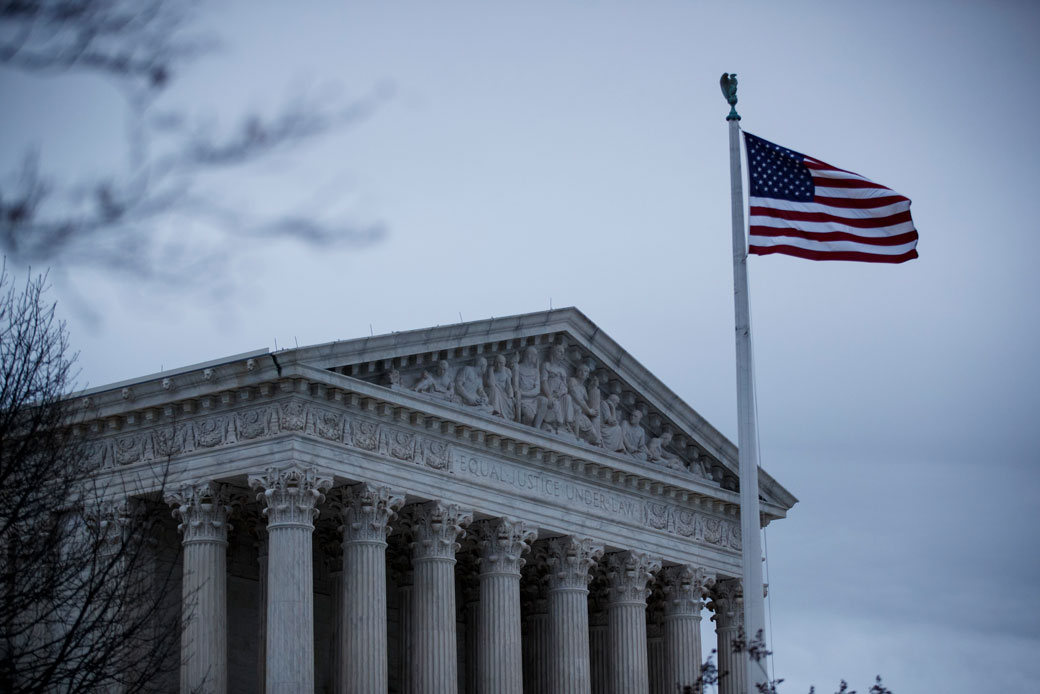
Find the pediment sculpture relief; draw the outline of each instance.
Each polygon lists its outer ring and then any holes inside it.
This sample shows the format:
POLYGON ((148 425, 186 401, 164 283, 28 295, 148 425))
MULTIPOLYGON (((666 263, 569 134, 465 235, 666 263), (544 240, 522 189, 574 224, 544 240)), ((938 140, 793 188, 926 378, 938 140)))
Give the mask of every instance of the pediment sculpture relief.
POLYGON ((624 410, 619 393, 607 393, 591 362, 573 365, 568 361, 566 348, 561 343, 549 346, 544 358, 535 345, 528 345, 518 352, 494 354, 490 365, 487 357, 481 356, 456 364, 441 358, 428 368, 392 369, 383 375, 385 385, 393 389, 405 389, 436 399, 475 409, 488 414, 581 442, 614 453, 624 454, 638 460, 680 470, 689 470, 710 478, 696 461, 687 466, 680 454, 672 450, 674 435, 666 426, 656 435, 651 435, 643 425, 645 412, 635 406, 624 410))

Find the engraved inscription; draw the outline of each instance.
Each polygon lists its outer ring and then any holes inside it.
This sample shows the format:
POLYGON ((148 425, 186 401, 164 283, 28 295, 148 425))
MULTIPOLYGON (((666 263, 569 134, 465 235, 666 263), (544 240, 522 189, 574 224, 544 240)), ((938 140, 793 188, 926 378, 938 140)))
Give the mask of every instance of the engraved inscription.
POLYGON ((561 503, 613 520, 626 520, 646 527, 717 546, 736 550, 740 548, 740 529, 738 523, 681 508, 668 503, 653 503, 598 489, 548 474, 494 460, 462 450, 456 449, 452 458, 451 473, 485 485, 516 492, 529 498, 561 503))
POLYGON ((615 519, 621 517, 637 522, 643 522, 642 502, 534 471, 526 470, 509 464, 470 454, 464 451, 455 451, 452 471, 456 474, 472 478, 504 488, 516 490, 531 496, 579 504, 586 509, 615 519))

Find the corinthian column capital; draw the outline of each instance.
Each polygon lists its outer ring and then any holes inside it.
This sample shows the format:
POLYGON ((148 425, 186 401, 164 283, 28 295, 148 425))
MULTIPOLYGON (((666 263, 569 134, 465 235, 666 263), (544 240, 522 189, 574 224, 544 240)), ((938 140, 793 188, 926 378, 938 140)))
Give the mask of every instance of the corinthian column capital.
POLYGON ((438 558, 443 559, 453 559, 460 546, 457 540, 472 521, 472 513, 461 510, 456 504, 445 504, 436 500, 415 506, 410 519, 413 539, 414 559, 438 558))
POLYGON ((644 605, 650 591, 647 586, 654 573, 660 570, 662 564, 645 553, 636 551, 623 551, 609 554, 607 558, 606 573, 608 581, 609 603, 638 603, 644 605))
POLYGON ((547 543, 548 584, 550 590, 565 589, 586 589, 590 578, 589 570, 603 554, 603 545, 589 538, 580 538, 572 536, 551 538, 547 543))
POLYGON ((707 590, 714 584, 714 578, 704 568, 697 568, 687 565, 664 567, 661 573, 660 577, 665 598, 665 616, 688 615, 699 615, 703 604, 703 599, 707 590))
POLYGON ((173 516, 180 522, 178 527, 184 544, 196 542, 213 542, 226 544, 229 525, 227 521, 231 510, 229 493, 226 485, 215 483, 210 481, 184 483, 176 490, 166 494, 165 501, 173 507, 173 516))
POLYGON ((528 550, 531 542, 537 537, 537 532, 523 522, 504 517, 482 521, 476 524, 476 534, 481 556, 480 574, 505 573, 518 575, 524 564, 524 560, 521 555, 528 550))
POLYGON ((715 613, 716 622, 728 626, 739 626, 739 621, 743 612, 743 596, 742 581, 736 577, 716 582, 710 594, 711 606, 715 613))
POLYGON ((340 513, 343 523, 341 527, 343 543, 362 542, 370 542, 385 543, 387 536, 391 529, 389 523, 404 504, 405 496, 386 487, 362 483, 335 490, 335 507, 340 513))
POLYGON ((249 486, 258 492, 257 499, 265 505, 263 512, 267 520, 269 529, 276 526, 291 526, 313 528, 313 522, 318 514, 317 505, 324 500, 323 492, 331 487, 333 479, 319 474, 316 468, 304 468, 297 466, 282 468, 269 467, 261 474, 249 476, 249 486))
POLYGON ((124 497, 113 500, 101 501, 84 509, 83 516, 88 523, 90 529, 95 535, 103 553, 112 554, 118 552, 123 542, 127 539, 134 515, 130 500, 124 497))

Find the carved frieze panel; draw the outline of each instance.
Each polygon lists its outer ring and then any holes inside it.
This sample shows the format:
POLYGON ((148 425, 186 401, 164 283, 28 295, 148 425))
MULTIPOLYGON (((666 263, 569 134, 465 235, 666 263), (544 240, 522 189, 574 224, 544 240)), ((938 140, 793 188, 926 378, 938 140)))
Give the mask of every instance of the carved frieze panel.
POLYGON ((85 442, 86 449, 99 468, 140 464, 172 459, 180 455, 268 438, 285 433, 294 433, 331 442, 401 462, 423 466, 475 484, 510 492, 536 501, 568 505, 607 520, 620 520, 713 546, 736 551, 740 549, 740 528, 737 522, 664 501, 657 502, 635 495, 606 491, 601 486, 579 483, 572 478, 477 454, 467 447, 397 422, 377 421, 297 397, 232 412, 223 412, 85 442))

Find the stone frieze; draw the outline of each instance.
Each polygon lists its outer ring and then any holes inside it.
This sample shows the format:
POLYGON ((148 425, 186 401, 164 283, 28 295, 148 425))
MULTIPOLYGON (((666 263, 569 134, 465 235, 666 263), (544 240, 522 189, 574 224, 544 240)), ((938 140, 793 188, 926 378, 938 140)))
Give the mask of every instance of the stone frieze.
POLYGON ((87 441, 83 447, 95 466, 102 469, 174 459, 181 455, 292 433, 310 436, 403 462, 420 465, 480 484, 518 493, 532 499, 576 506, 607 520, 620 520, 714 546, 740 551, 740 523, 663 501, 656 502, 576 482, 568 478, 472 453, 465 447, 394 424, 357 417, 297 398, 290 399, 87 441))

